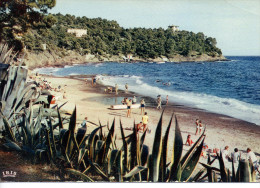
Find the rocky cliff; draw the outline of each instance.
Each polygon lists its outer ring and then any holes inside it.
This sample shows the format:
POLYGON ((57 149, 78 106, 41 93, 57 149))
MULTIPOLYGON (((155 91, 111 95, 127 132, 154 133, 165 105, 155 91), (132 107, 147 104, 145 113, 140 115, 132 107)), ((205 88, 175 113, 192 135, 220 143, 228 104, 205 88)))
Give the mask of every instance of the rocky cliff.
MULTIPOLYGON (((38 67, 58 66, 62 66, 76 64, 81 64, 91 62, 124 62, 123 55, 114 56, 108 55, 92 55, 94 54, 81 55, 78 53, 74 51, 58 52, 53 52, 46 51, 38 53, 26 52, 25 59, 25 64, 31 69, 38 67)), ((201 54, 203 55, 200 55, 185 57, 181 55, 177 55, 173 57, 166 60, 166 61, 173 62, 193 62, 208 61, 212 61, 227 60, 224 56, 220 56, 212 57, 205 54, 201 54)), ((156 62, 165 61, 166 57, 162 57, 154 59, 142 59, 134 56, 132 61, 136 61, 149 62, 151 61, 156 62)))

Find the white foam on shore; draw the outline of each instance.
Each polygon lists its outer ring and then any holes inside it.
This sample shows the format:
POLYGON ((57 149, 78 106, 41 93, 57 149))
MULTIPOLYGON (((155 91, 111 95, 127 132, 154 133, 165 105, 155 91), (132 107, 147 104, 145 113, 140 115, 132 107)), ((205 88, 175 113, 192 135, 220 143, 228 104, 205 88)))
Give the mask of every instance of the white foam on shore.
POLYGON ((73 76, 74 75, 80 75, 77 73, 71 73, 67 75, 73 76))
POLYGON ((165 100, 167 94, 170 102, 175 102, 194 107, 206 110, 212 112, 216 113, 230 116, 236 118, 260 125, 260 105, 250 104, 236 99, 228 98, 223 98, 215 96, 205 94, 201 93, 188 92, 174 91, 168 91, 158 87, 149 85, 142 80, 142 77, 125 75, 126 76, 104 76, 98 75, 97 77, 104 85, 113 86, 117 83, 120 89, 125 90, 125 83, 128 83, 129 91, 132 91, 142 95, 148 96, 154 98, 158 97, 156 95, 161 95, 163 100, 165 100))
POLYGON ((34 72, 39 72, 40 74, 44 74, 49 75, 53 73, 53 72, 57 72, 63 68, 51 67, 45 67, 47 68, 42 68, 34 69, 34 72))
POLYGON ((65 65, 64 68, 69 68, 74 67, 74 65, 65 65))

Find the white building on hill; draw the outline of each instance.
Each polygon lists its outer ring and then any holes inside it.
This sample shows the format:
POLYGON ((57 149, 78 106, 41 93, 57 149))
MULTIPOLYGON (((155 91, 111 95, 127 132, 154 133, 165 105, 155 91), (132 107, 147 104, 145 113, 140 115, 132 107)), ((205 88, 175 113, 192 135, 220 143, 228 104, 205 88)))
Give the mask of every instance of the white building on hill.
POLYGON ((172 26, 167 26, 171 29, 172 29, 173 32, 179 31, 178 27, 180 26, 170 25, 172 26))
POLYGON ((68 29, 67 32, 70 33, 77 35, 75 36, 78 37, 82 37, 83 35, 87 35, 87 30, 85 29, 68 29))

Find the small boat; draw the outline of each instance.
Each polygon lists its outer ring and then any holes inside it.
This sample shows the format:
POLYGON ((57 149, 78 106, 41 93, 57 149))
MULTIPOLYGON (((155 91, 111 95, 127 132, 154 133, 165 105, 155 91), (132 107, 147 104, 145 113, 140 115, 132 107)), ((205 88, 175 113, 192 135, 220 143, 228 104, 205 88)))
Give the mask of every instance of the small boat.
MULTIPOLYGON (((114 110, 116 110, 127 109, 127 105, 111 105, 110 108, 114 110)), ((131 109, 136 109, 140 108, 141 105, 139 104, 132 104, 131 109)))
POLYGON ((157 64, 164 64, 166 62, 162 61, 161 62, 157 62, 157 64))

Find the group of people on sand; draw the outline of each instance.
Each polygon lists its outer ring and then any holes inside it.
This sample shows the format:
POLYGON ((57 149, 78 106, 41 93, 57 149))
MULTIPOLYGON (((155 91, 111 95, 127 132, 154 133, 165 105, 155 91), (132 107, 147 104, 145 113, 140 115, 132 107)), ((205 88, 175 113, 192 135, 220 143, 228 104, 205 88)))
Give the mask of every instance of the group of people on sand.
POLYGON ((202 121, 198 119, 197 118, 195 122, 196 126, 196 130, 195 135, 199 134, 200 135, 203 128, 202 121))
MULTIPOLYGON (((156 103, 157 101, 157 109, 159 109, 159 111, 162 107, 162 100, 161 95, 158 95, 157 98, 156 103)), ((166 97, 166 105, 168 105, 169 99, 168 94, 166 97)))
MULTIPOLYGON (((148 126, 147 128, 148 122, 148 116, 146 111, 145 113, 145 100, 143 99, 141 99, 140 103, 140 107, 141 111, 140 114, 144 116, 142 116, 142 121, 140 123, 136 124, 136 126, 137 132, 141 131, 146 132, 144 131, 148 130, 148 126)), ((127 113, 126 117, 131 117, 131 112, 132 114, 131 108, 132 104, 136 104, 137 103, 137 99, 134 95, 132 99, 130 99, 127 97, 126 97, 120 102, 124 105, 127 105, 127 113)))
POLYGON ((142 117, 142 121, 140 123, 136 124, 136 129, 138 133, 140 131, 145 132, 147 130, 149 133, 150 131, 148 128, 148 121, 149 117, 148 119, 148 114, 146 111, 142 117))
MULTIPOLYGON (((222 150, 222 156, 224 163, 225 164, 226 164, 233 161, 235 167, 237 168, 238 166, 239 161, 242 157, 241 151, 239 152, 238 148, 236 148, 233 150, 235 151, 230 154, 229 150, 229 146, 225 146, 224 150, 222 150)), ((253 163, 254 169, 260 173, 259 163, 255 154, 251 149, 252 148, 247 148, 246 151, 246 155, 245 159, 251 161, 253 163)))
MULTIPOLYGON (((233 162, 236 168, 238 167, 239 160, 241 159, 241 151, 239 152, 238 148, 234 148, 234 153, 233 151, 230 155, 229 148, 229 146, 225 146, 225 147, 221 152, 223 160, 226 165, 229 163, 227 162, 233 162)), ((259 163, 256 156, 253 151, 249 148, 247 148, 246 152, 246 158, 247 160, 251 160, 256 171, 258 171, 259 174, 260 172, 259 163)), ((200 135, 202 131, 203 127, 201 120, 197 119, 196 120, 195 122, 196 126, 196 130, 195 135, 199 134, 200 135)), ((185 145, 190 146, 194 143, 192 139, 190 134, 188 134, 187 139, 185 143, 185 145)), ((203 147, 202 156, 206 157, 206 151, 208 148, 207 144, 204 143, 203 147)), ((214 150, 213 148, 213 152, 216 156, 216 153, 219 153, 219 149, 215 148, 214 150)), ((209 154, 211 151, 212 150, 208 150, 209 154)))
MULTIPOLYGON (((128 97, 126 97, 120 102, 124 105, 127 105, 127 117, 131 117, 131 110, 132 104, 136 104, 137 103, 137 99, 134 95, 132 99, 128 99, 128 97)), ((141 116, 144 112, 145 108, 145 102, 143 98, 140 102, 141 114, 141 116)))

